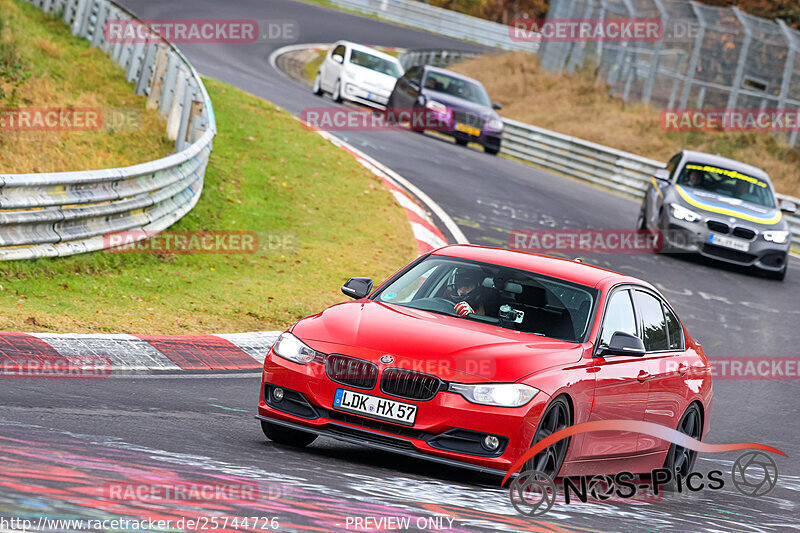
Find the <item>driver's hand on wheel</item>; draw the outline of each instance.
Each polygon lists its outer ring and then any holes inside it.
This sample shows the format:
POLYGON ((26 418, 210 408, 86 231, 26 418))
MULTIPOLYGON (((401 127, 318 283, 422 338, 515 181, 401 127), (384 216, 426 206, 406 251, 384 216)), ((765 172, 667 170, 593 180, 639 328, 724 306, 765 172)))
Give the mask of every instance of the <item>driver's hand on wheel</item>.
POLYGON ((468 314, 475 312, 470 305, 466 302, 460 302, 456 304, 455 303, 454 308, 457 314, 461 316, 465 316, 468 314))

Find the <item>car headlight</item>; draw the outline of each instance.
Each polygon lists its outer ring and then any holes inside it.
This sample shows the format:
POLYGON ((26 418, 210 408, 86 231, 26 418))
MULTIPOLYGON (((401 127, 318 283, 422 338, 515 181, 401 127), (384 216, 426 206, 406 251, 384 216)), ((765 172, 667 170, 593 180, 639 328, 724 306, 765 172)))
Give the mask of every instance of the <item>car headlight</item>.
POLYGON ((489 128, 502 131, 504 125, 501 119, 493 119, 489 121, 489 128))
POLYGON ((503 384, 478 384, 474 385, 470 384, 449 383, 448 391, 460 394, 470 402, 485 405, 508 407, 517 407, 522 406, 529 402, 539 391, 535 388, 522 384, 513 383, 503 384))
POLYGON ((789 236, 789 232, 784 230, 775 230, 771 231, 766 231, 762 234, 765 240, 778 244, 782 244, 786 242, 789 236))
POLYGON ((317 352, 306 345, 295 336, 290 333, 286 332, 280 335, 273 345, 272 349, 275 354, 283 358, 299 364, 307 364, 316 358, 317 352))
POLYGON ((427 100, 425 107, 433 111, 443 113, 447 111, 447 107, 445 105, 433 100, 427 100))
POLYGON ((675 203, 670 204, 671 212, 672 216, 677 219, 682 220, 689 222, 695 222, 701 219, 701 215, 682 206, 675 203))

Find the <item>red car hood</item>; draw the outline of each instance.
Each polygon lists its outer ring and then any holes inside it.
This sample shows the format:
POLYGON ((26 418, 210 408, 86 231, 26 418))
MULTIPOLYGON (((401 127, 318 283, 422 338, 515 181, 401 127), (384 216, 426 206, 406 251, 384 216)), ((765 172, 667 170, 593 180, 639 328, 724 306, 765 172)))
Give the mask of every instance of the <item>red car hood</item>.
POLYGON ((388 354, 396 359, 387 366, 398 366, 432 374, 448 381, 477 382, 514 382, 530 374, 555 366, 578 361, 582 354, 582 345, 532 335, 460 318, 368 300, 361 300, 333 306, 320 313, 301 320, 292 328, 292 333, 313 348, 326 353, 340 353, 380 363, 381 356, 388 354))

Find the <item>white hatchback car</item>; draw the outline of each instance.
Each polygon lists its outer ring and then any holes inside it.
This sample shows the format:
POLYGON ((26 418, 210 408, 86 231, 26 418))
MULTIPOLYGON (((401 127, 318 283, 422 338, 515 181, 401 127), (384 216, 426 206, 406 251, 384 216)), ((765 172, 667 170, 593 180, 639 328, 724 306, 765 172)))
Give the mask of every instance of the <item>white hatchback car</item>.
POLYGON ((313 85, 313 92, 318 95, 328 92, 336 102, 347 100, 381 108, 385 106, 398 78, 403 75, 404 70, 397 58, 365 46, 346 41, 338 41, 330 50, 321 64, 313 85))

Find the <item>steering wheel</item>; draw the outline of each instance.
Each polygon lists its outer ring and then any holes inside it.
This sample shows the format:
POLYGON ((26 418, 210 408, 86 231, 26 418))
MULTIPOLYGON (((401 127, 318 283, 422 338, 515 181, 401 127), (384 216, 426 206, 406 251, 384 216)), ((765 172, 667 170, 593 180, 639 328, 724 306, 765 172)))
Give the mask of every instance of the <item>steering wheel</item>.
POLYGON ((442 297, 430 297, 428 298, 421 298, 413 301, 406 304, 407 306, 419 309, 437 311, 455 315, 454 303, 447 299, 442 297))

